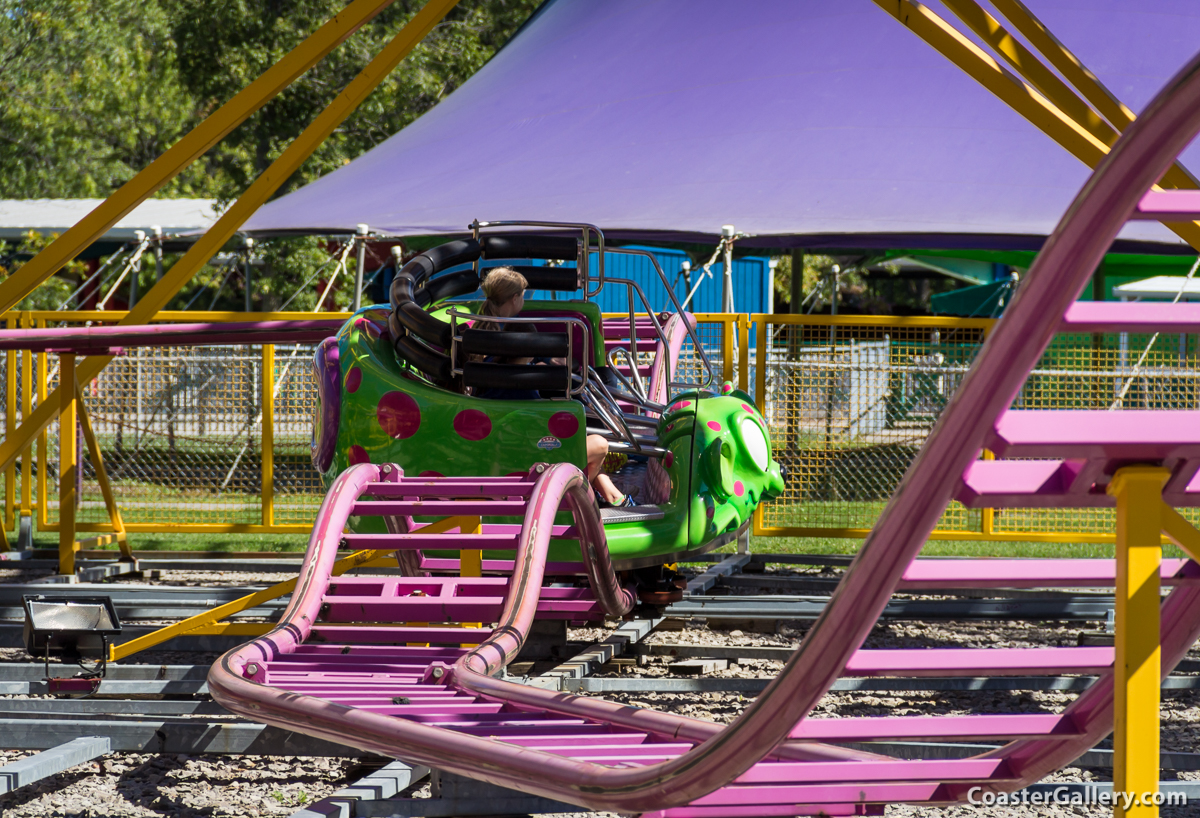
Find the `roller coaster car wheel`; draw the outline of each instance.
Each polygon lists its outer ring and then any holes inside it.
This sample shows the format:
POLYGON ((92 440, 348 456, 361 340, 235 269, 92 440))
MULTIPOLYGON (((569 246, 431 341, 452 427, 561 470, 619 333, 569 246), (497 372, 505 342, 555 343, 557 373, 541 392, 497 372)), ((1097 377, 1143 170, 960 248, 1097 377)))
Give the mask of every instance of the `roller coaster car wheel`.
POLYGON ((687 585, 687 579, 676 572, 677 564, 665 564, 660 566, 656 566, 635 570, 632 574, 638 590, 638 598, 644 604, 660 606, 682 601, 687 585))

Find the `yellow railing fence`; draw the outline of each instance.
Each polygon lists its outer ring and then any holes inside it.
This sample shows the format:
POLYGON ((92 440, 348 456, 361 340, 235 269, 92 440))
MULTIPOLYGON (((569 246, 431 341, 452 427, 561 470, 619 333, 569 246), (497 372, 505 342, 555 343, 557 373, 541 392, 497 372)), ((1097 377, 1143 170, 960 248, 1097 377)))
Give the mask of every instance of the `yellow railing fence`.
MULTIPOLYGON (((316 395, 310 364, 314 344, 203 348, 146 348, 119 357, 80 392, 88 428, 78 425, 75 530, 84 534, 195 533, 261 534, 307 533, 325 491, 308 455, 316 395), (111 490, 109 498, 89 450, 95 443, 111 490)), ((770 427, 776 457, 789 473, 785 495, 759 508, 753 530, 758 535, 859 538, 865 536, 940 415, 986 337, 994 320, 926 317, 699 314, 697 332, 718 382, 727 380, 753 394, 770 427)), ((1021 408, 1196 408, 1200 403, 1196 336, 1076 335, 1058 335, 1016 401, 1021 408)), ((952 501, 933 536, 944 539, 1019 541, 1112 542, 1113 514, 1110 509, 1038 509, 970 510, 952 501)), ((59 425, 56 421, 4 474, 4 529, 11 533, 21 515, 33 515, 39 531, 59 532, 59 425)), ((58 386, 62 361, 58 355, 9 352, 1 357, 6 435, 58 386)), ((25 312, 10 314, 9 327, 31 327, 116 322, 123 312, 25 312)), ((697 383, 703 367, 689 340, 680 359, 677 379, 697 383)), ((162 313, 161 321, 244 321, 246 313, 162 313)), ((253 314, 255 320, 314 318, 314 313, 253 314)))

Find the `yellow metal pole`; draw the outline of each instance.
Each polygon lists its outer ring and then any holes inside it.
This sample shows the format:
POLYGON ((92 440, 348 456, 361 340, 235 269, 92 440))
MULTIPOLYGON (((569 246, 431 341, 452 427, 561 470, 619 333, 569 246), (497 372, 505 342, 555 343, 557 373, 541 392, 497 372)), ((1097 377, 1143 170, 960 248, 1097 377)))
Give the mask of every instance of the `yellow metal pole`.
POLYGON ((735 364, 734 357, 735 353, 734 349, 735 317, 725 314, 722 318, 722 382, 732 382, 734 375, 734 368, 735 364))
MULTIPOLYGON (((460 550, 460 577, 482 577, 483 550, 460 550)), ((460 528, 460 532, 465 535, 470 534, 477 535, 482 533, 482 517, 464 517, 464 521, 460 528)), ((482 623, 462 623, 463 628, 482 628, 482 623)), ((474 647, 474 643, 463 643, 459 647, 474 647)))
MULTIPOLYGON (((38 482, 38 529, 45 529, 48 524, 48 484, 47 480, 48 466, 48 433, 44 426, 37 436, 38 482)), ((37 355, 38 368, 37 387, 39 407, 47 401, 49 373, 47 353, 43 352, 37 355)), ((47 322, 44 318, 37 321, 38 328, 45 329, 47 322)), ((28 422, 29 414, 22 418, 23 424, 28 422)))
POLYGON ((936 50, 1011 106, 1088 165, 1094 167, 1106 154, 1107 146, 1034 90, 1021 81, 980 48, 926 7, 908 0, 875 0, 876 4, 924 40, 936 50))
MULTIPOLYGON (((298 580, 294 578, 278 583, 263 590, 220 606, 119 645, 110 645, 109 661, 117 661, 178 636, 217 622, 224 617, 249 609, 292 592, 298 580)), ((336 562, 332 568, 332 576, 338 576, 352 568, 360 567, 389 553, 388 551, 371 549, 356 552, 336 562)))
MULTIPOLYGON (((187 252, 118 324, 124 325, 148 323, 156 314, 228 240, 244 223, 300 166, 336 128, 456 4, 458 0, 430 0, 395 37, 314 121, 187 252)), ((0 444, 0 468, 6 468, 34 435, 53 421, 56 410, 52 402, 38 408, 26 422, 0 444)), ((111 360, 111 355, 87 357, 77 376, 83 383, 90 382, 111 360)))
POLYGON ((249 85, 218 109, 184 137, 0 285, 0 313, 6 312, 90 245, 124 216, 206 152, 236 127, 388 6, 393 0, 355 0, 249 85))
POLYGON ((273 344, 263 344, 262 349, 262 390, 261 394, 262 416, 261 441, 262 453, 261 465, 262 473, 261 503, 262 507, 262 523, 265 527, 274 525, 274 490, 273 473, 275 378, 275 352, 273 344))
MULTIPOLYGON (((482 550, 460 550, 460 577, 482 577, 482 550)), ((459 529, 462 534, 482 534, 481 518, 469 516, 461 518, 463 522, 459 529)))
MULTIPOLYGON (((1114 792, 1140 794, 1157 793, 1159 780, 1161 667, 1160 628, 1161 593, 1160 588, 1161 536, 1164 527, 1162 489, 1170 473, 1159 467, 1133 466, 1117 470, 1107 492, 1116 497, 1116 613, 1114 687, 1114 792)), ((1122 801, 1114 806, 1114 816, 1157 817, 1159 809, 1152 804, 1126 804, 1122 801)))
MULTIPOLYGON (((761 415, 766 419, 767 396, 766 391, 766 374, 768 367, 768 351, 767 340, 770 335, 772 327, 771 318, 768 314, 755 314, 752 319, 757 326, 756 349, 756 373, 755 384, 756 404, 761 415)), ((763 523, 764 513, 763 504, 759 503, 753 512, 751 534, 760 535, 764 527, 763 523)), ((774 452, 774 442, 771 448, 774 452)), ((770 425, 768 420, 768 430, 770 425)))
MULTIPOLYGON (((21 484, 21 500, 20 513, 22 517, 31 516, 32 510, 32 465, 33 447, 31 443, 22 453, 21 484)), ((33 356, 30 350, 23 350, 22 356, 21 411, 22 419, 28 417, 31 411, 32 402, 33 376, 32 372, 33 364, 33 356)), ((21 325, 26 328, 32 328, 33 324, 30 312, 23 312, 21 325)))
POLYGON ((134 559, 128 540, 123 521, 109 482, 101 451, 94 433, 78 382, 76 388, 77 407, 80 423, 110 520, 115 538, 119 545, 120 554, 129 559, 134 559))
MULTIPOLYGON (((995 509, 990 507, 986 507, 981 510, 981 534, 986 538, 992 536, 994 529, 995 509)), ((994 460, 994 453, 985 449, 982 454, 982 460, 994 460)))
POLYGON ((59 574, 75 575, 75 553, 77 546, 75 538, 75 516, 77 471, 76 454, 76 362, 74 354, 61 354, 60 359, 60 375, 59 452, 59 574))
POLYGON ((1163 532, 1192 559, 1200 563, 1200 532, 1175 509, 1164 504, 1163 513, 1163 532))
POLYGON ((757 325, 756 349, 755 402, 759 411, 765 418, 766 406, 766 377, 768 358, 768 351, 767 340, 773 327, 768 314, 757 314, 747 317, 747 325, 752 321, 757 325))
POLYGON ((749 340, 749 330, 750 322, 747 314, 743 313, 737 316, 738 328, 738 352, 739 356, 738 379, 738 388, 744 391, 748 391, 748 379, 750 363, 749 340))
POLYGON ((1119 133, 1056 75, 1045 66, 1038 57, 1010 34, 999 21, 986 11, 974 0, 943 0, 946 6, 999 54, 1039 92, 1047 98, 1064 113, 1102 142, 1111 146, 1119 133))
MULTIPOLYGON (((6 434, 10 436, 17 427, 17 391, 18 387, 17 368, 17 351, 11 350, 6 353, 6 383, 5 420, 6 434)), ((13 529, 15 524, 14 508, 16 504, 16 485, 17 473, 15 462, 5 467, 5 490, 3 524, 6 531, 13 529)), ((15 329, 19 327, 19 318, 14 315, 9 317, 7 324, 8 329, 15 329)))

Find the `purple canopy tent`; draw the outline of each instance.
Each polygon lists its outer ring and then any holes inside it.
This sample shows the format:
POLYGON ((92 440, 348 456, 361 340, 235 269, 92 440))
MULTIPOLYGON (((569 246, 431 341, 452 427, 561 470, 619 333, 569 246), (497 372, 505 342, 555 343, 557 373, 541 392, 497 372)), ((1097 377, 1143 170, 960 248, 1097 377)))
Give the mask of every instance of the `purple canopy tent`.
MULTIPOLYGON (((726 223, 752 235, 742 246, 827 248, 936 247, 1038 248, 1088 176, 1088 168, 869 0, 655 0, 552 0, 477 74, 422 118, 348 165, 262 208, 246 225, 256 233, 353 231, 357 222, 397 236, 461 233, 473 218, 579 221, 599 224, 611 238, 712 242, 726 223)), ((1031 10, 1135 112, 1200 46, 1200 5, 1193 0, 1087 0, 1030 0, 1031 10)), ((1181 251, 1186 245, 1158 223, 1127 225, 1115 250, 1181 251)), ((1200 169, 1200 150, 1195 145, 1181 157, 1185 166, 1200 169)))

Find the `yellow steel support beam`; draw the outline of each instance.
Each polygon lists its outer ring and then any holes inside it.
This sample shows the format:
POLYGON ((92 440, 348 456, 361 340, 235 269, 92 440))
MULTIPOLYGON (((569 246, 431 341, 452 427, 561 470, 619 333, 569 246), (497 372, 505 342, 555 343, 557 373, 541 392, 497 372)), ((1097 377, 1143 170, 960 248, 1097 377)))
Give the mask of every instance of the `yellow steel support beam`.
MULTIPOLYGON (((458 0, 430 0, 394 38, 314 121, 187 252, 141 299, 119 324, 146 324, 191 279, 244 223, 300 166, 455 4, 458 0)), ((32 416, 0 444, 0 468, 7 468, 33 437, 52 422, 56 413, 55 400, 39 406, 32 416)), ((88 383, 111 361, 111 356, 88 357, 81 366, 78 375, 81 382, 88 383)))
MULTIPOLYGON (((81 554, 92 549, 97 549, 115 543, 119 544, 124 542, 124 535, 106 534, 77 541, 77 554, 81 554)), ((100 552, 99 556, 106 559, 112 555, 110 553, 100 552)))
MULTIPOLYGON (((1095 168, 1107 154, 1108 146, 1062 111, 1048 99, 1002 66, 992 57, 926 7, 911 0, 874 0, 875 3, 1020 114, 1090 168, 1095 168)), ((1190 223, 1163 223, 1196 249, 1200 249, 1200 224, 1190 223)))
MULTIPOLYGON (((995 518, 995 509, 991 507, 986 507, 981 510, 981 522, 980 527, 982 536, 990 538, 994 532, 995 518)), ((994 453, 989 450, 983 450, 981 459, 986 460, 994 460, 994 453)))
MULTIPOLYGON (((773 324, 768 320, 757 320, 756 353, 757 366, 755 376, 755 403, 761 415, 766 418, 766 382, 767 340, 773 324)), ((756 507, 752 517, 751 533, 759 536, 764 528, 764 506, 761 502, 756 507)), ((772 450, 774 454, 776 444, 772 440, 772 450)), ((748 315, 747 321, 751 320, 748 315)))
MULTIPOLYGON (((249 609, 292 592, 295 588, 297 579, 293 578, 163 628, 119 645, 110 645, 109 661, 117 661, 181 635, 214 625, 224 618, 249 609)), ((332 576, 339 576, 347 570, 377 564, 386 564, 385 559, 389 562, 394 550, 384 549, 366 549, 354 553, 336 562, 331 569, 332 576)), ((478 517, 447 517, 416 529, 417 533, 440 533, 471 524, 478 517)))
POLYGON ((6 312, 90 245, 139 204, 152 195, 320 60, 391 4, 392 0, 355 0, 249 85, 218 109, 179 141, 0 285, 0 313, 6 312))
POLYGON ((944 4, 982 39, 987 43, 1039 92, 1054 104, 1064 113, 1103 143, 1110 146, 1117 140, 1118 132, 1056 75, 1045 66, 1038 57, 1010 34, 996 19, 973 0, 943 0, 944 4))
MULTIPOLYGON (((460 550, 460 577, 482 577, 482 570, 483 554, 482 550, 460 550)), ((462 534, 482 534, 482 529, 481 517, 463 517, 464 523, 458 528, 462 534)))
POLYGON ((992 0, 994 6, 1038 51, 1042 53, 1063 76, 1069 82, 1119 131, 1123 131, 1135 118, 1134 113, 1111 94, 1099 79, 1089 70, 1038 20, 1020 0, 992 0))
POLYGON ((952 62, 1017 111, 1087 165, 1094 167, 1107 154, 1107 145, 1071 119, 1042 95, 1028 86, 980 48, 926 7, 908 0, 874 0, 878 5, 952 62))
POLYGON ((60 358, 60 388, 58 392, 61 403, 59 417, 60 422, 59 449, 59 574, 75 574, 75 553, 77 546, 75 534, 75 517, 77 472, 76 451, 77 447, 76 432, 76 360, 74 354, 62 354, 60 358))
MULTIPOLYGON (((6 552, 10 550, 7 533, 13 522, 13 507, 15 503, 16 468, 10 466, 4 473, 5 483, 5 508, 0 519, 0 552, 6 552)), ((6 355, 6 412, 5 423, 6 433, 10 434, 16 427, 16 385, 17 381, 15 369, 16 353, 10 350, 6 355)), ((10 318, 7 325, 11 328, 15 328, 17 324, 15 319, 10 318)))
POLYGON ((1193 560, 1200 563, 1200 532, 1174 508, 1164 504, 1162 512, 1163 518, 1163 531, 1168 537, 1173 542, 1193 560))
MULTIPOLYGON (((1107 492, 1117 501, 1116 528, 1116 610, 1114 688, 1114 792, 1143 794, 1157 792, 1159 782, 1161 666, 1160 631, 1161 591, 1160 587, 1161 535, 1164 525, 1162 489, 1170 473, 1161 467, 1133 466, 1117 470, 1107 492)), ((1115 806, 1113 815, 1149 818, 1159 815, 1156 805, 1142 803, 1127 805, 1123 802, 1115 806)))
POLYGON ((120 552, 125 558, 134 559, 129 543, 119 508, 115 500, 108 477, 99 445, 93 430, 83 397, 82 391, 76 383, 76 404, 82 430, 103 498, 120 552))
MULTIPOLYGON (((1113 126, 1106 121, 1019 41, 1014 38, 997 20, 979 6, 976 0, 945 0, 945 4, 978 35, 987 42, 1023 77, 1062 111, 1110 147, 1133 118, 1132 113, 1115 99, 1099 81, 1018 2, 1006 4, 1012 13, 1004 15, 1023 31, 1032 31, 1049 37, 1050 43, 1043 37, 1038 38, 1044 47, 1038 47, 1051 61, 1066 64, 1081 70, 1087 75, 1076 73, 1077 78, 1095 98, 1104 100, 1115 117, 1113 126)), ((1180 164, 1174 163, 1163 176, 1162 184, 1167 187, 1195 189, 1198 183, 1180 164)))

